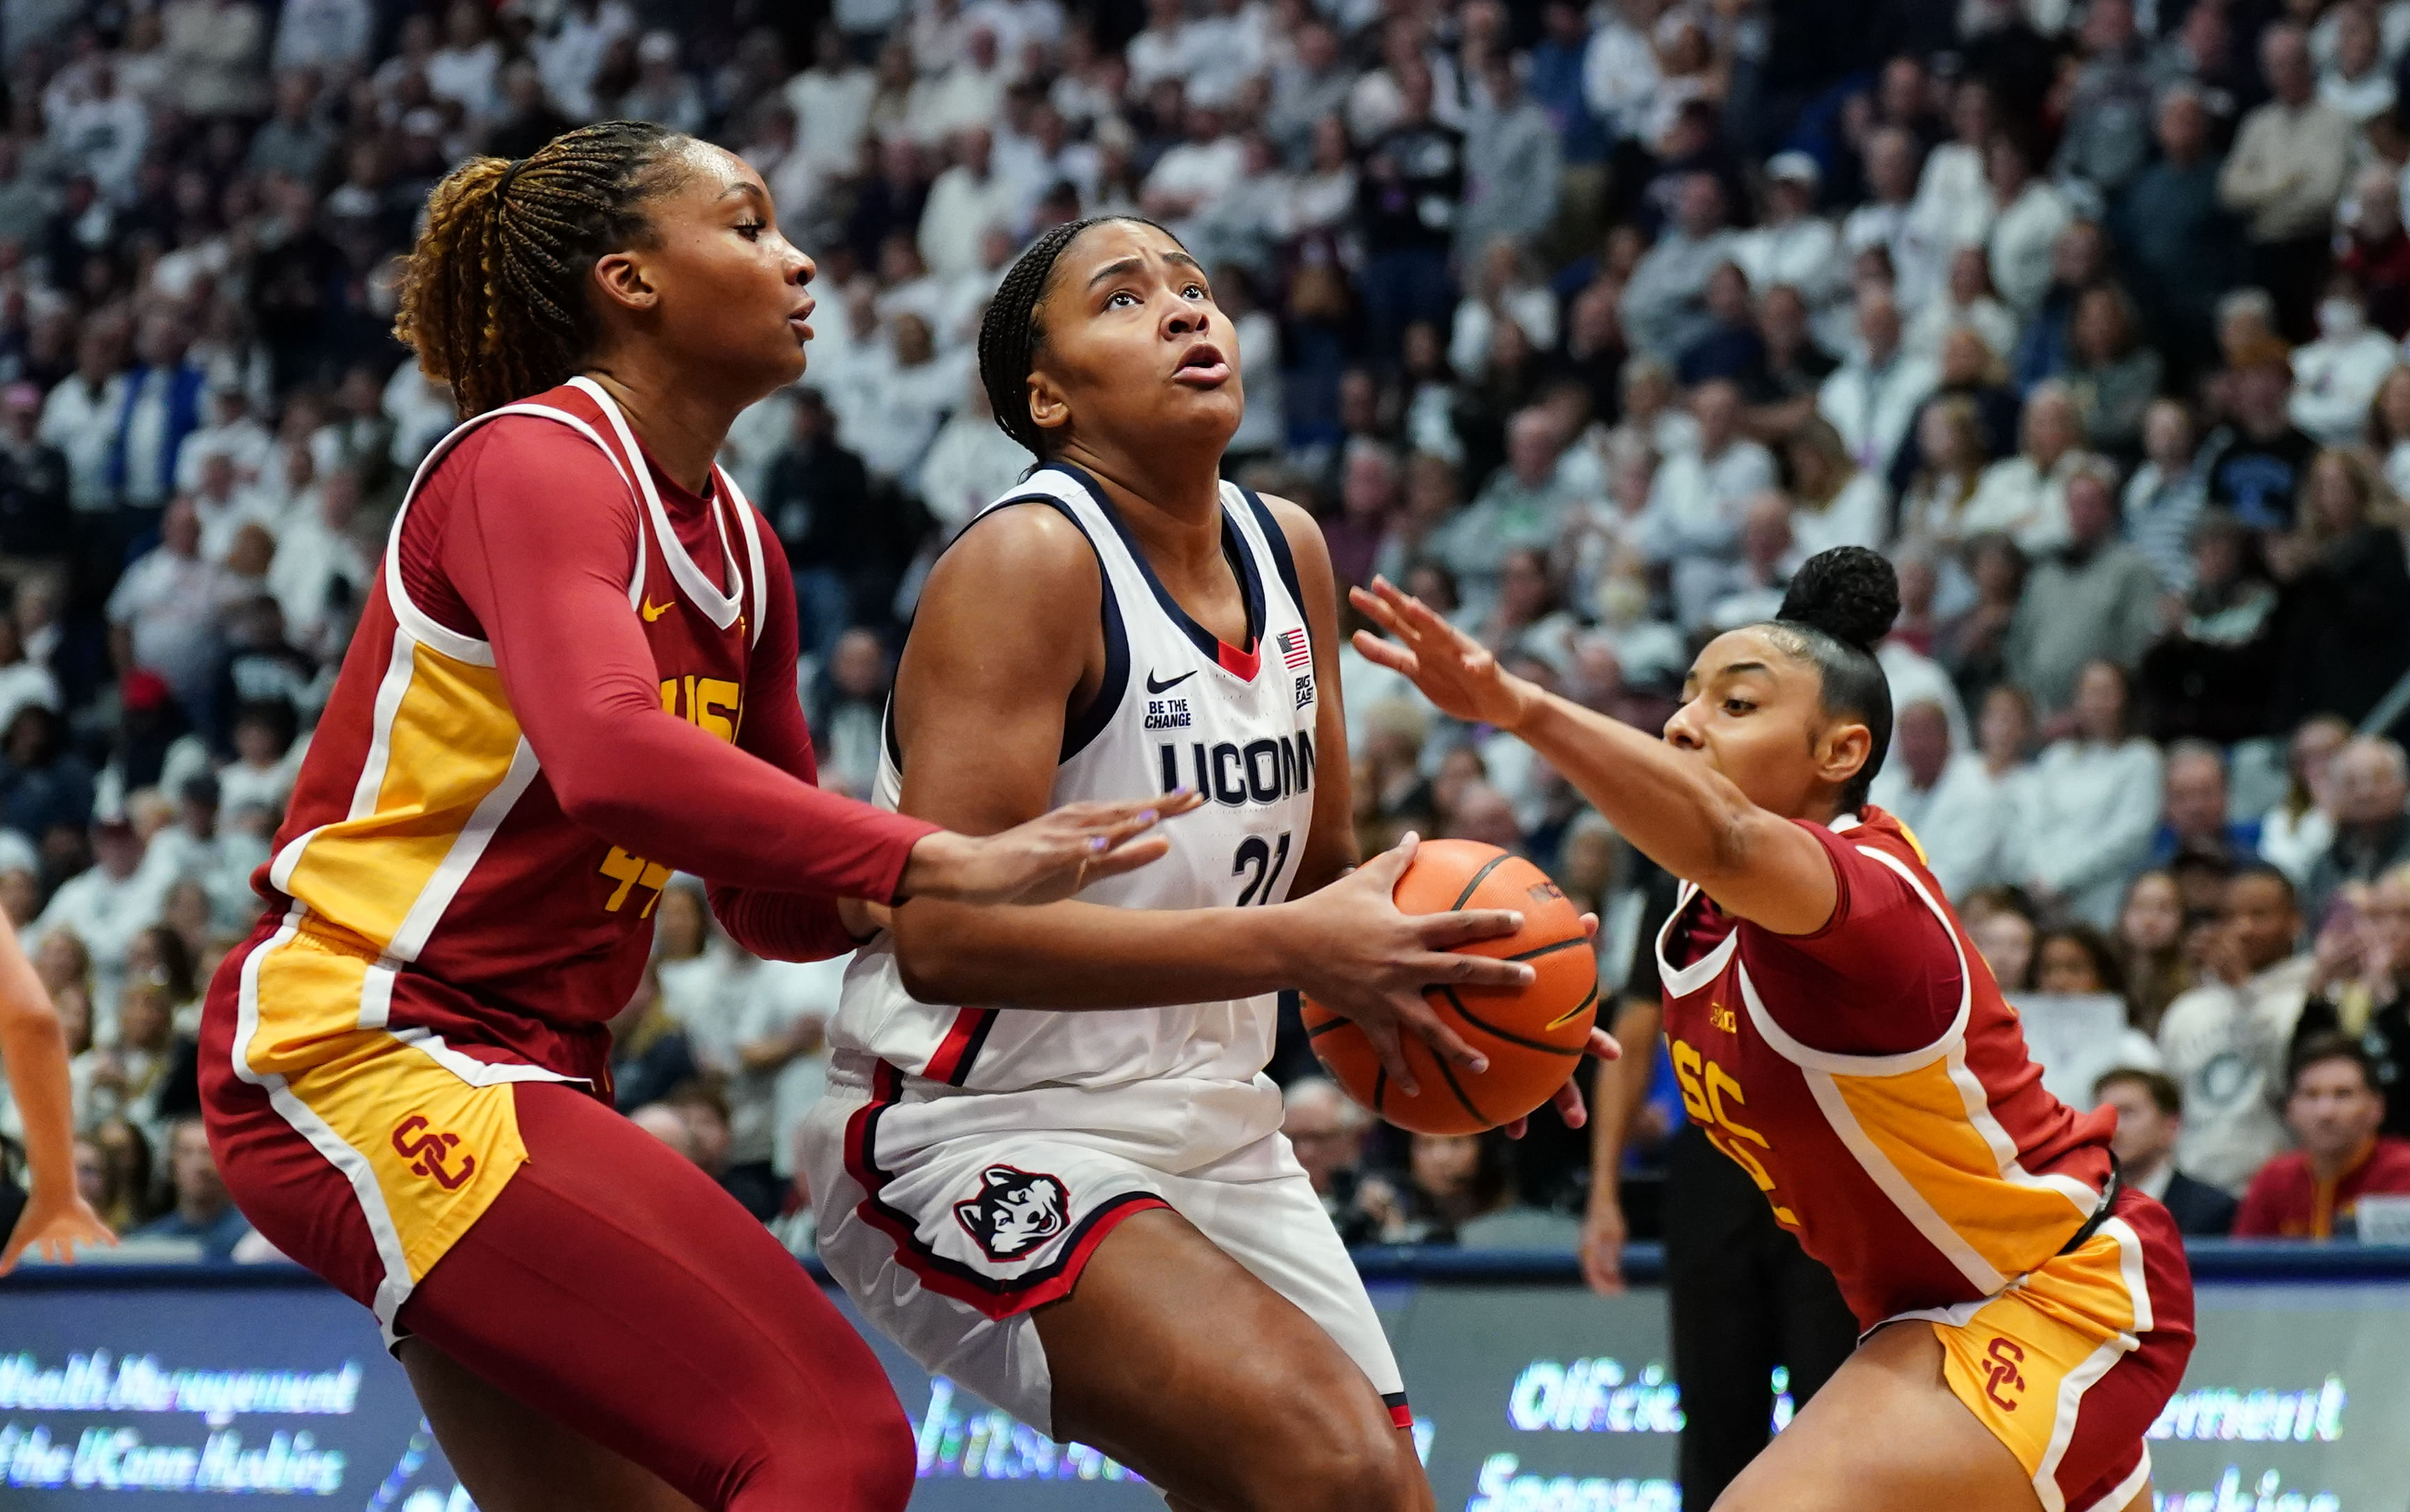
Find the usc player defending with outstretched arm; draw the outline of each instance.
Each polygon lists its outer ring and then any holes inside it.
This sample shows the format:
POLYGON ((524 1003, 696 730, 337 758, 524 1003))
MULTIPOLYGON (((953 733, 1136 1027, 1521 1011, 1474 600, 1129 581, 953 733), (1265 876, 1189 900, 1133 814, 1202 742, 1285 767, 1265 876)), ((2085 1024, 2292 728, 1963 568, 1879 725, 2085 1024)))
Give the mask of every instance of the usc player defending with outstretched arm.
POLYGON ((2192 1344, 2193 1295, 2177 1229, 2157 1201, 2118 1186, 2108 1144, 2113 1114, 2077 1114, 2044 1091, 2016 1021, 1902 825, 1864 800, 1891 733, 1890 691, 1871 651, 1899 610, 1893 569, 1872 551, 1843 546, 1811 559, 1793 580, 1777 619, 1721 634, 1699 654, 1662 742, 1539 691, 1414 599, 1383 582, 1355 602, 1399 640, 1357 636, 1365 655, 1408 675, 1446 713, 1514 733, 1565 775, 1630 841, 1687 883, 1657 945, 1667 1033, 1688 1114, 1749 1174, 1808 1252, 1831 1269, 1866 1332, 1856 1352, 1716 1503, 1719 1512, 2125 1512, 2151 1507, 2145 1432, 2177 1385, 2192 1344))
POLYGON ((414 481, 259 886, 269 917, 216 976, 203 1017, 201 1071, 210 1141, 239 1206, 271 1243, 376 1312, 465 1487, 486 1510, 902 1508, 914 1471, 908 1427, 873 1355, 778 1244, 710 1179, 611 1111, 606 1026, 641 978, 655 903, 675 869, 702 874, 729 934, 758 954, 805 960, 843 952, 870 920, 837 901, 920 895, 986 903, 1061 894, 1161 856, 1152 801, 1067 808, 979 840, 820 792, 796 691, 797 622, 791 574, 776 538, 712 458, 735 414, 803 372, 811 263, 778 236, 760 177, 734 155, 655 125, 612 121, 564 134, 522 161, 472 160, 438 185, 408 271, 399 332, 472 418, 437 446, 414 481))

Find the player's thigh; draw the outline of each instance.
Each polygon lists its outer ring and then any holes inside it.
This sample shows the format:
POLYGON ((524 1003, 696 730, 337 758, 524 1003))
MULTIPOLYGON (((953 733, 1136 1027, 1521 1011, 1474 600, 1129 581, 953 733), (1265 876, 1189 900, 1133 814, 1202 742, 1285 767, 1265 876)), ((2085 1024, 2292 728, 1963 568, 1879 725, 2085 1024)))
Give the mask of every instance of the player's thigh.
POLYGON ((403 1339, 397 1351, 437 1439, 461 1484, 483 1512, 698 1512, 697 1505, 650 1471, 507 1395, 421 1338, 403 1339))
POLYGON ((1304 1312, 1224 1253, 1177 1213, 1156 1208, 1135 1214, 1113 1229, 1091 1257, 1071 1297, 1038 1309, 1034 1320, 1048 1360, 1055 1436, 1089 1443, 1136 1467, 1177 1503, 1206 1512, 1259 1512, 1310 1506, 1320 1512, 1407 1512, 1431 1505, 1408 1433, 1399 1429, 1362 1370, 1304 1312))
POLYGON ((530 1156, 486 1214, 424 1277, 399 1315, 402 1326, 511 1399, 640 1463, 691 1501, 712 1508, 901 1508, 909 1492, 914 1453, 908 1426, 875 1356, 785 1250, 702 1172, 596 1100, 559 1084, 520 1083, 517 1118, 530 1156))
POLYGON ((2040 1504, 2030 1479, 2013 1454, 1953 1394, 1943 1378, 1943 1350, 1931 1327, 1919 1321, 1884 1327, 1866 1342, 1715 1502, 1715 1512, 1924 1512, 1939 1506, 1953 1512, 2036 1512, 2040 1504))

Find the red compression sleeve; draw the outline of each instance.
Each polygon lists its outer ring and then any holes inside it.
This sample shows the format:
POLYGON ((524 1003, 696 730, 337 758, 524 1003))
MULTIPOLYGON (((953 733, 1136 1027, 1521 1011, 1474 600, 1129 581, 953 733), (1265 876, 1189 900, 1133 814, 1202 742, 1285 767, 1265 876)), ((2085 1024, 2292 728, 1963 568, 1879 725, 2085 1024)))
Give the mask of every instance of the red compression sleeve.
MULTIPOLYGON (((764 551, 767 583, 762 632, 751 652, 746 701, 737 746, 806 783, 817 785, 817 760, 797 690, 798 617, 791 570, 781 544, 764 521, 757 519, 764 551)), ((769 960, 822 961, 850 951, 855 944, 839 919, 830 896, 729 884, 714 879, 709 891, 712 910, 733 940, 748 951, 769 960)))
MULTIPOLYGON (((450 468, 440 548, 443 572, 489 643, 516 718, 566 815, 632 851, 729 886, 890 901, 897 891, 910 847, 936 828, 817 788, 791 763, 772 764, 751 739, 735 748, 661 708, 653 654, 626 598, 636 549, 636 523, 619 473, 590 443, 550 422, 505 417, 464 441, 450 468)), ((784 683, 751 690, 776 733, 782 702, 792 722, 781 738, 806 748, 789 650, 784 683)), ((763 637, 794 635, 791 583, 785 631, 765 625, 763 637)))

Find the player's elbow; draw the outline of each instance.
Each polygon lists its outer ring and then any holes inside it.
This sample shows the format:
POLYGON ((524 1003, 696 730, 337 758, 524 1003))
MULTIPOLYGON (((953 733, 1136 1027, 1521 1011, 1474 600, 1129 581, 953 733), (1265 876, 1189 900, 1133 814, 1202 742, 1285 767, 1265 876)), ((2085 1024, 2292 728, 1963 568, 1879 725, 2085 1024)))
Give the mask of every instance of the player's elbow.
POLYGON ((1759 849, 1756 821, 1765 816, 1749 807, 1719 806, 1709 813, 1698 837, 1698 856, 1679 873, 1713 893, 1719 883, 1749 876, 1759 849))
POLYGON ((896 909, 892 929, 898 977, 907 994, 918 1001, 932 1003, 953 1002, 982 996, 970 975, 974 952, 967 948, 961 930, 946 928, 928 918, 926 907, 907 904, 896 909))

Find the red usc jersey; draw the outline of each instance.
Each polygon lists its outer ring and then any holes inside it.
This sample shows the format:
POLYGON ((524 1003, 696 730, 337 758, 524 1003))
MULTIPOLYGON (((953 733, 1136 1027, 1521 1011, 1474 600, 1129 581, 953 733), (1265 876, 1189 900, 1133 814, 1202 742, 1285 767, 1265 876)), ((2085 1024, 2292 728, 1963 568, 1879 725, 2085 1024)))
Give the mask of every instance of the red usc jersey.
POLYGON ((573 432, 601 448, 628 487, 629 505, 597 508, 594 529, 632 536, 626 596, 657 664, 661 708, 733 743, 747 705, 749 653, 764 618, 764 524, 721 475, 709 501, 682 500, 679 522, 665 511, 659 484, 617 410, 577 383, 500 410, 452 434, 420 470, 301 772, 271 860, 257 878, 273 917, 335 952, 370 959, 356 1022, 326 1023, 305 996, 263 1001, 248 1044, 254 1064, 309 1060, 309 1042, 352 1027, 382 1027, 486 1060, 519 1060, 561 1074, 600 1079, 607 1046, 599 1025, 623 1009, 642 975, 654 908, 673 869, 613 845, 566 817, 506 698, 490 643, 452 627, 469 621, 458 605, 414 601, 445 597, 442 582, 406 566, 426 558, 402 534, 410 511, 445 452, 465 439, 512 446, 573 432))
POLYGON ((1688 1115, 1765 1191, 1777 1217, 1834 1275, 1862 1323, 1988 1298, 2054 1255, 2093 1213, 2110 1169, 2111 1113, 2077 1114, 2044 1090, 2013 1011, 1946 904, 1911 836, 1892 817, 1869 807, 1858 818, 1804 826, 1827 850, 1837 880, 1834 915, 1815 935, 1790 938, 1728 916, 1691 886, 1657 941, 1667 1037, 1688 1115))

